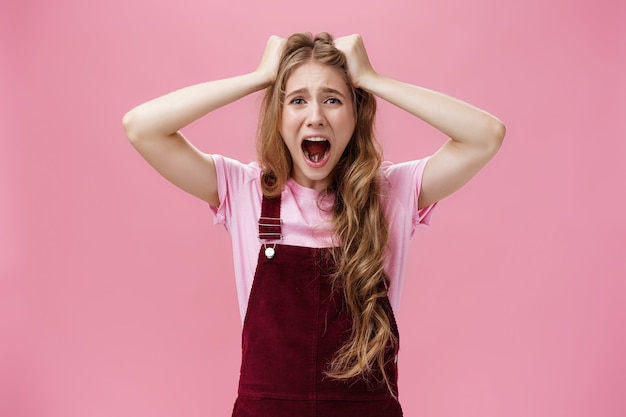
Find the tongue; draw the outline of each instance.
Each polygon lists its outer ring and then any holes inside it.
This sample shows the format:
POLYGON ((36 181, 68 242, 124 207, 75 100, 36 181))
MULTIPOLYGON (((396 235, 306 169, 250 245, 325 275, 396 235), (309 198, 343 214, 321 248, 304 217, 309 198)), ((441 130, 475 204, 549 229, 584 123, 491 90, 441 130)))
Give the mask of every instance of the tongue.
POLYGON ((320 160, 323 156, 327 149, 327 145, 328 145, 326 141, 305 141, 306 150, 311 161, 316 162, 320 160))

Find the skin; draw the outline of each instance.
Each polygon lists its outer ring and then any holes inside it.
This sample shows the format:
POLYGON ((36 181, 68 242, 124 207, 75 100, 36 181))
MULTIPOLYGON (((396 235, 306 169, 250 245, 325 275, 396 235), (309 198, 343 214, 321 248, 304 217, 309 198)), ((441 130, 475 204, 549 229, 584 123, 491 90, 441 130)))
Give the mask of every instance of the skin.
POLYGON ((336 68, 312 62, 298 67, 291 75, 286 83, 285 104, 283 108, 280 133, 290 152, 294 166, 292 176, 296 182, 305 187, 321 190, 325 189, 331 182, 331 174, 341 157, 352 136, 355 126, 354 108, 350 91, 344 80, 343 74, 336 68), (302 149, 304 138, 326 138, 331 145, 327 155, 321 162, 313 163, 308 159, 302 149))
POLYGON ((375 72, 369 61, 362 38, 358 35, 350 35, 336 40, 335 46, 347 56, 349 75, 355 87, 359 87, 405 110, 444 133, 450 138, 430 159, 425 168, 418 204, 418 208, 423 208, 448 196, 466 184, 499 150, 505 135, 505 125, 493 116, 469 104, 437 92, 389 78, 375 72))
MULTIPOLYGON (((195 148, 180 132, 182 128, 210 112, 271 84, 275 81, 280 55, 286 40, 272 35, 268 40, 260 64, 254 72, 234 77, 190 86, 147 102, 129 111, 123 118, 123 124, 127 135, 132 144, 149 163, 167 179, 180 188, 215 206, 219 205, 216 171, 211 157, 195 148)), ((408 112, 444 133, 450 138, 430 159, 426 165, 418 204, 421 209, 446 197, 467 183, 499 150, 505 134, 505 127, 497 118, 471 105, 440 93, 393 79, 377 73, 370 63, 362 38, 358 34, 335 39, 335 46, 346 55, 349 76, 354 86, 362 88, 408 112)), ((303 167, 299 166, 294 172, 294 176, 315 189, 328 179, 323 173, 316 177, 303 167)), ((308 112, 327 116, 328 112, 322 112, 319 100, 319 84, 308 86, 317 110, 308 112)), ((286 141, 295 141, 299 133, 292 137, 291 127, 282 125, 286 141)), ((328 126, 335 129, 337 125, 334 121, 328 126)), ((302 123, 296 130, 305 131, 302 123)), ((298 151, 294 144, 292 153, 298 151)))

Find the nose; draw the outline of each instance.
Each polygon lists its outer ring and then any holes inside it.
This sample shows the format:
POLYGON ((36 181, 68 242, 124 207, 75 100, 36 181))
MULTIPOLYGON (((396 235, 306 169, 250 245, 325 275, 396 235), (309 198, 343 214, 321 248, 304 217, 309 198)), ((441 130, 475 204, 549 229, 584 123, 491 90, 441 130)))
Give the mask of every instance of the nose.
POLYGON ((307 121, 307 126, 311 127, 322 126, 325 124, 325 120, 324 113, 323 109, 320 103, 314 102, 308 106, 307 121))

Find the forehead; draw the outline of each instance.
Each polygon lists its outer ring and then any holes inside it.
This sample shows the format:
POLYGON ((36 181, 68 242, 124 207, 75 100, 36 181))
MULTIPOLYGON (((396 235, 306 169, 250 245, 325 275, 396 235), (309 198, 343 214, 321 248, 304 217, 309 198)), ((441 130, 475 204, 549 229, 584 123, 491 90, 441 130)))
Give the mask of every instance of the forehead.
POLYGON ((339 91, 346 95, 350 95, 350 91, 346 82, 344 72, 338 68, 328 65, 322 64, 315 62, 308 62, 297 67, 291 74, 287 80, 285 86, 285 91, 288 95, 290 91, 303 89, 312 91, 328 87, 339 91))

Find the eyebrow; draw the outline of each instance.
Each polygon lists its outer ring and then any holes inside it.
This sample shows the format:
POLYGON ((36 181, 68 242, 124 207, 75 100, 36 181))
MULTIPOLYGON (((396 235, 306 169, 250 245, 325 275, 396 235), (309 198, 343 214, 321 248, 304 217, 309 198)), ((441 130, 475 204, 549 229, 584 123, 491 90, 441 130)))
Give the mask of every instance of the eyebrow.
MULTIPOLYGON (((345 95, 338 90, 335 89, 330 87, 325 87, 321 89, 322 94, 323 93, 330 93, 338 95, 345 99, 346 97, 345 95)), ((289 98, 295 95, 297 95, 308 92, 308 88, 304 87, 290 92, 285 96, 285 98, 289 98)))

